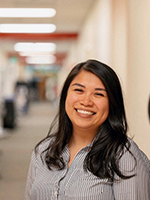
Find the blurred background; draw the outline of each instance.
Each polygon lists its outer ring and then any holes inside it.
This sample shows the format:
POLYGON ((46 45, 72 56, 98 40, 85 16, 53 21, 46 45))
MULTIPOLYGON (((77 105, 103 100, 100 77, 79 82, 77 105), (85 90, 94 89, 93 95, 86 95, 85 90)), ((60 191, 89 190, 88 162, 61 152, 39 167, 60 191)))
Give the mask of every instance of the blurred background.
POLYGON ((31 153, 36 143, 46 136, 48 132, 50 124, 57 112, 60 91, 63 83, 67 75, 74 65, 80 62, 91 58, 100 60, 113 68, 117 73, 120 79, 122 85, 129 127, 129 136, 133 138, 150 159, 150 129, 149 118, 150 72, 150 1, 146 0, 141 1, 121 0, 13 0, 8 0, 6 1, 0 1, 0 192, 0 199, 5 200, 20 200, 24 199, 24 193, 27 174, 31 153))

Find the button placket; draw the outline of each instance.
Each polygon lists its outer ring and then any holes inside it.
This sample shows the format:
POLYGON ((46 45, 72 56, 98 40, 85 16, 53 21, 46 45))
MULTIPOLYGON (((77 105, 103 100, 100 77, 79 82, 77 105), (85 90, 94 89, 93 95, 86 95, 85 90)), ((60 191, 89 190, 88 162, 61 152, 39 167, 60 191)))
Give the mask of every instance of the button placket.
POLYGON ((66 174, 68 170, 67 168, 65 169, 64 169, 57 179, 55 183, 54 184, 53 193, 52 191, 52 196, 51 200, 57 200, 58 199, 59 191, 59 183, 61 180, 66 174))
POLYGON ((52 194, 51 200, 57 200, 58 194, 58 188, 59 190, 58 182, 55 182, 54 187, 52 194))

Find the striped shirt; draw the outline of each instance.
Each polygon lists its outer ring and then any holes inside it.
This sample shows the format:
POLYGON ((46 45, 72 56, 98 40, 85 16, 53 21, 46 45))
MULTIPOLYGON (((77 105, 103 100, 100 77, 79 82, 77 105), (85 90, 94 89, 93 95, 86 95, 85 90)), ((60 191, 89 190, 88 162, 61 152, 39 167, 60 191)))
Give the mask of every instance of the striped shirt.
MULTIPOLYGON (((91 145, 81 149, 76 155, 69 168, 68 167, 62 170, 55 170, 57 169, 49 170, 47 167, 41 160, 40 154, 46 147, 44 143, 40 146, 40 152, 36 154, 33 151, 30 164, 27 181, 26 187, 25 200, 150 200, 150 162, 146 156, 130 138, 131 146, 131 151, 137 159, 137 164, 135 168, 135 161, 129 152, 125 152, 120 161, 120 168, 124 174, 128 175, 135 174, 137 175, 127 180, 119 179, 116 174, 115 177, 120 180, 118 181, 111 182, 107 179, 102 179, 97 177, 90 172, 83 169, 83 163, 86 156, 90 149, 91 145)), ((69 160, 69 150, 67 145, 63 152, 63 156, 66 166, 69 160)))

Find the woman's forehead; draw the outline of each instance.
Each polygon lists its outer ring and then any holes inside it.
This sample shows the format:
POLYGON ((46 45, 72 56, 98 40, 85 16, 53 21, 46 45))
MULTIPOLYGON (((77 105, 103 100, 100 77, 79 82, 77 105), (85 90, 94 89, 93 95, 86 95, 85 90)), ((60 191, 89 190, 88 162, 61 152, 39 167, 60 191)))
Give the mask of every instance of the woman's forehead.
POLYGON ((103 86, 105 88, 102 81, 101 80, 98 76, 91 72, 84 70, 82 70, 82 71, 78 73, 74 79, 72 81, 70 85, 77 83, 77 84, 81 84, 85 85, 83 84, 89 84, 87 85, 91 84, 91 85, 95 84, 103 86))

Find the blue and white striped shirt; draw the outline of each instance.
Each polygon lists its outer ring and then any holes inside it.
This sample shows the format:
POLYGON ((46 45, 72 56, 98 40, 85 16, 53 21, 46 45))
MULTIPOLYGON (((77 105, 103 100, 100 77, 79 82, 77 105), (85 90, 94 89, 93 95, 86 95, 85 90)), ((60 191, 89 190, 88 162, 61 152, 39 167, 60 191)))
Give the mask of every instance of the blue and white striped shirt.
MULTIPOLYGON (((85 172, 83 168, 83 163, 86 156, 90 149, 90 145, 80 150, 75 157, 70 166, 62 170, 55 170, 57 169, 49 170, 47 167, 41 160, 40 153, 44 150, 46 146, 44 144, 40 146, 40 150, 38 154, 32 153, 32 156, 28 174, 26 189, 25 200, 150 200, 150 162, 146 156, 130 138, 131 146, 131 151, 137 159, 137 165, 134 169, 135 163, 133 158, 129 152, 125 152, 120 161, 120 168, 124 174, 128 175, 132 174, 136 174, 136 176, 126 180, 120 179, 115 174, 115 178, 119 179, 119 181, 110 182, 108 179, 101 179, 95 176, 89 171, 85 172)), ((69 159, 69 150, 67 146, 66 146, 63 152, 63 157, 67 167, 69 159)))

